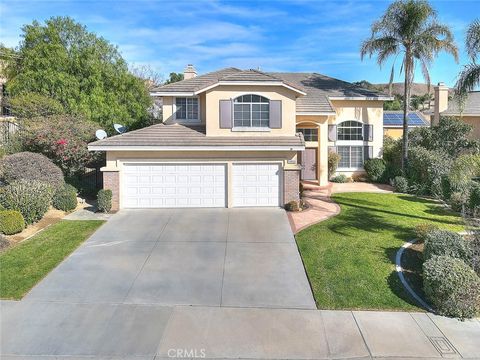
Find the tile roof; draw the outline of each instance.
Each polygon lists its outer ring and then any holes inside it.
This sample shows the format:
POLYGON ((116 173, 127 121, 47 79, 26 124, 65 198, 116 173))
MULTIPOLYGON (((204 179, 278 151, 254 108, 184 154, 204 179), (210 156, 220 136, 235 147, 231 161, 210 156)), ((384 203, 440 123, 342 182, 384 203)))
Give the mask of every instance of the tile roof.
MULTIPOLYGON (((384 127, 403 127, 403 111, 384 111, 383 118, 383 123, 384 127)), ((408 125, 414 127, 428 126, 430 125, 423 114, 419 112, 411 111, 408 115, 408 125)))
POLYGON ((177 124, 168 125, 164 124, 157 124, 147 127, 93 142, 89 144, 89 148, 95 151, 94 147, 121 146, 136 146, 180 147, 189 148, 187 147, 207 146, 227 146, 244 147, 254 146, 267 147, 290 146, 295 147, 304 145, 303 135, 299 134, 292 136, 211 136, 207 137, 205 134, 205 127, 201 126, 188 126, 177 124))
POLYGON ((449 101, 448 107, 445 111, 440 114, 445 115, 469 115, 480 116, 480 91, 473 91, 469 92, 462 109, 460 107, 458 103, 455 99, 449 101))
POLYGON ((335 112, 330 102, 329 97, 367 97, 371 98, 384 97, 387 95, 381 93, 365 89, 350 83, 323 75, 315 73, 295 73, 273 72, 266 73, 256 70, 242 70, 235 68, 228 68, 202 75, 195 78, 161 86, 152 90, 154 92, 195 92, 221 81, 278 81, 306 93, 306 95, 297 97, 296 112, 335 112))

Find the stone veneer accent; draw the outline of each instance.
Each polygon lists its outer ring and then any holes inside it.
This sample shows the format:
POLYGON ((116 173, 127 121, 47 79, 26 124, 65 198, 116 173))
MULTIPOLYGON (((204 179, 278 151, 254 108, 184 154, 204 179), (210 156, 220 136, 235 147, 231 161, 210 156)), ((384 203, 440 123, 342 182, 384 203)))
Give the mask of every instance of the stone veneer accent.
POLYGON ((300 170, 294 169, 290 170, 284 170, 284 203, 286 204, 291 201, 299 201, 300 199, 299 191, 300 177, 300 170))
POLYGON ((119 172, 117 171, 104 171, 103 174, 103 188, 106 189, 110 189, 112 192, 112 211, 118 211, 119 209, 119 172))

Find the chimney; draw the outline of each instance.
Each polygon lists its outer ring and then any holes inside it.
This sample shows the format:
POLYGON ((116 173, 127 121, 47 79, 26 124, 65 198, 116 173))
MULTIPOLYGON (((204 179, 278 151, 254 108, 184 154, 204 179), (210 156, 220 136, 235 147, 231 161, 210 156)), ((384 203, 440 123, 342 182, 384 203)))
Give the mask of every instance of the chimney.
POLYGON ((193 65, 192 64, 188 64, 184 70, 184 80, 191 79, 197 76, 197 72, 193 65))
POLYGON ((448 88, 443 82, 439 82, 437 86, 434 86, 434 99, 435 103, 434 106, 434 115, 432 125, 437 124, 438 124, 440 117, 440 113, 444 111, 448 108, 448 97, 449 95, 448 88))

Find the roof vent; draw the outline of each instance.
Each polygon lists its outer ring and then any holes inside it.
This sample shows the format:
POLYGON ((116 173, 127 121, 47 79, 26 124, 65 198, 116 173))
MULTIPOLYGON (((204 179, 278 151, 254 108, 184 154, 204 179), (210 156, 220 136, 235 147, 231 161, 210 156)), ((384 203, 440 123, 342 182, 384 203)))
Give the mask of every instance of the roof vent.
POLYGON ((197 72, 193 65, 192 64, 188 64, 184 70, 184 80, 191 79, 197 76, 197 72))

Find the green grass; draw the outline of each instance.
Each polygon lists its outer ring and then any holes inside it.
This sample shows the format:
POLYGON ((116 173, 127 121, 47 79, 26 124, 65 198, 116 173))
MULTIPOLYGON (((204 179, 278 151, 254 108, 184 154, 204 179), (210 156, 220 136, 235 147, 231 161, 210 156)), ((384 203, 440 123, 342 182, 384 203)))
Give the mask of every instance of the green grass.
POLYGON ((11 248, 0 254, 0 298, 7 299, 20 299, 38 282, 43 278, 63 260, 67 256, 71 253, 99 227, 105 222, 103 221, 74 221, 62 220, 29 239, 11 248))
POLYGON ((394 261, 397 250, 406 241, 414 238, 413 228, 420 223, 431 222, 442 228, 459 231, 464 228, 461 218, 456 214, 448 211, 431 201, 407 195, 397 194, 346 193, 333 195, 333 199, 341 206, 341 213, 335 217, 301 231, 296 237, 299 248, 314 294, 318 309, 373 309, 418 310, 415 303, 404 290, 394 270, 394 261))

